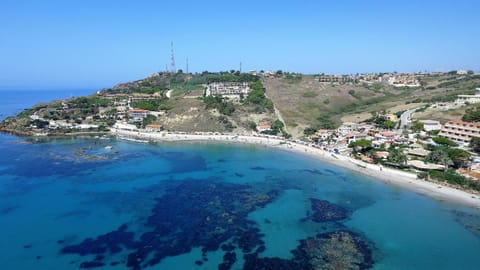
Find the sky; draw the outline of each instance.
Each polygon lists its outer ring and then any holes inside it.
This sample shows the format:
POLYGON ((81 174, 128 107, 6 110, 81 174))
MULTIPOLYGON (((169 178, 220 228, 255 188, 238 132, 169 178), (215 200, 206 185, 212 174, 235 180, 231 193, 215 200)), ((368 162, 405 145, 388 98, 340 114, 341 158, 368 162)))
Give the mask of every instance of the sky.
POLYGON ((39 0, 1 0, 0 5, 0 89, 101 89, 123 82, 140 79, 170 67, 171 43, 173 43, 176 68, 186 70, 187 57, 190 72, 238 70, 242 62, 242 71, 257 70, 280 70, 310 74, 325 73, 345 74, 371 72, 389 72, 446 71, 460 69, 480 71, 480 20, 478 15, 480 0, 363 0, 229 1, 175 1, 73 0, 69 1, 39 0))

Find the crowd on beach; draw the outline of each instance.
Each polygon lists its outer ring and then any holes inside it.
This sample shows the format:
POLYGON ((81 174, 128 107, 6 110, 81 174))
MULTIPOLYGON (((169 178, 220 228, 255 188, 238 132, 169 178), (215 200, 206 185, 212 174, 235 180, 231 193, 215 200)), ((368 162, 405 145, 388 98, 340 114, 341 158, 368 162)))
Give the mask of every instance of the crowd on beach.
POLYGON ((213 132, 196 132, 192 133, 180 132, 165 132, 167 131, 156 132, 135 130, 111 129, 112 134, 119 138, 146 142, 179 141, 212 141, 253 144, 281 149, 306 155, 347 169, 382 181, 389 184, 409 188, 419 193, 434 197, 441 200, 449 200, 480 208, 480 198, 476 195, 471 194, 451 187, 440 185, 436 183, 425 181, 417 178, 416 174, 385 167, 379 165, 367 163, 339 153, 326 150, 312 144, 297 140, 286 139, 282 137, 260 134, 253 134, 249 135, 241 134, 225 134, 213 132))

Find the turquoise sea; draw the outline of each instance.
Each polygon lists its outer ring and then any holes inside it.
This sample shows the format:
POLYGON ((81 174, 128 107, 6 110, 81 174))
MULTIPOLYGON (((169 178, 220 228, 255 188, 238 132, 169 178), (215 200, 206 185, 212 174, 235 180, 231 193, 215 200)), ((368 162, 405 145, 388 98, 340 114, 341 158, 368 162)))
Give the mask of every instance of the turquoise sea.
MULTIPOLYGON (((106 138, 34 139, 0 134, 0 249, 0 269, 257 269, 480 269, 480 211, 449 202, 436 200, 403 188, 395 187, 307 157, 272 148, 222 143, 175 143, 145 144, 106 138)), ((16 100, 20 109, 40 100, 43 91, 37 91, 37 98, 18 100, 11 91, 11 100, 16 100)), ((0 114, 9 115, 13 113, 9 102, 0 101, 0 114)))

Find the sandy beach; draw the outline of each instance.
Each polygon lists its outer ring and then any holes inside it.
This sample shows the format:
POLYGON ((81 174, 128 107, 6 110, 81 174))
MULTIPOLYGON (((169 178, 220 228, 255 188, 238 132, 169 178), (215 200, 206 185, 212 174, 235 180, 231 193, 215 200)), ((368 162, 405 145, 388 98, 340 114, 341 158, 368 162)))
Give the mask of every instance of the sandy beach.
POLYGON ((164 141, 214 141, 260 145, 293 152, 304 155, 359 173, 384 182, 384 183, 407 188, 420 194, 432 197, 439 200, 446 200, 463 204, 472 207, 480 209, 480 196, 440 184, 419 179, 415 174, 384 167, 378 165, 366 163, 346 156, 331 153, 318 148, 272 136, 262 136, 225 134, 213 133, 183 133, 159 132, 131 131, 116 129, 112 129, 111 133, 120 138, 132 140, 149 141, 159 142, 164 141))

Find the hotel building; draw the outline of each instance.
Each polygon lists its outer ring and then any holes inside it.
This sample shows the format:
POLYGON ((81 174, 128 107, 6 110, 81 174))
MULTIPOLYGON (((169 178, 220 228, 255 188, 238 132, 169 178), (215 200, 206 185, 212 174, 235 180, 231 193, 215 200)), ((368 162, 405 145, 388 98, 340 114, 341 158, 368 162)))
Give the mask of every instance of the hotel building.
POLYGON ((480 137, 480 123, 473 123, 455 120, 453 120, 446 123, 441 130, 439 136, 458 142, 463 143, 469 143, 472 137, 480 137))

